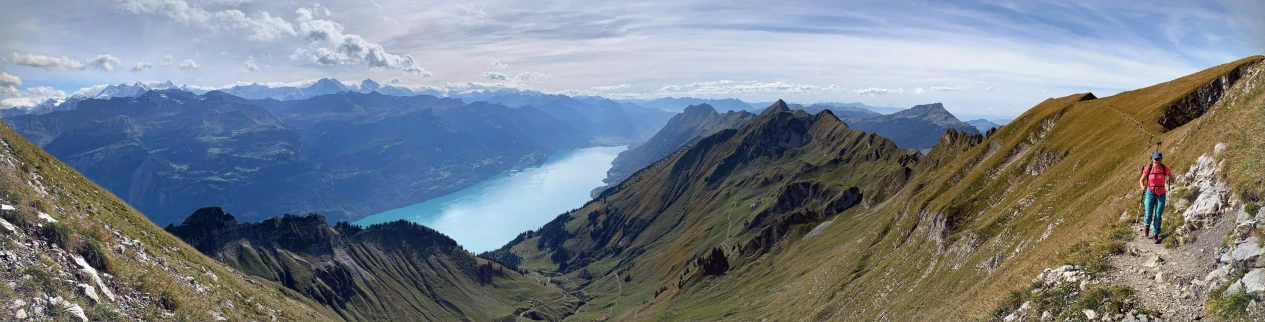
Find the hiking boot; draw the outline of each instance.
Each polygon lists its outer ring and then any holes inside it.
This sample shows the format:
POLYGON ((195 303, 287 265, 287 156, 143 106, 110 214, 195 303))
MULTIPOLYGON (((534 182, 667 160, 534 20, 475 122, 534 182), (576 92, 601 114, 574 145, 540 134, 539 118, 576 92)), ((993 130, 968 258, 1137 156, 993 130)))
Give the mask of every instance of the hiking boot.
POLYGON ((1149 227, 1145 227, 1143 228, 1144 236, 1148 236, 1152 235, 1150 233, 1149 227))
POLYGON ((1161 240, 1157 237, 1152 237, 1151 239, 1153 240, 1154 244, 1160 244, 1161 242, 1161 240))

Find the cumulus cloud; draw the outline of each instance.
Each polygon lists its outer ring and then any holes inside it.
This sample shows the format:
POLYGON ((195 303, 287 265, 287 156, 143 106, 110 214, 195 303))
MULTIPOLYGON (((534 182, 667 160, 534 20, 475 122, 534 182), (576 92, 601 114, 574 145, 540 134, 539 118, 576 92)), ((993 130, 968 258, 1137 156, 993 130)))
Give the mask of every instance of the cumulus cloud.
POLYGON ((259 66, 254 62, 254 58, 252 54, 244 63, 243 68, 248 71, 253 72, 257 72, 261 70, 259 66))
POLYGON ((506 74, 499 72, 483 72, 484 77, 489 80, 500 81, 505 81, 509 79, 509 78, 506 74))
POLYGON ((387 52, 381 45, 364 40, 360 35, 344 33, 342 24, 321 18, 329 16, 329 10, 315 3, 312 8, 298 8, 297 29, 300 34, 312 41, 306 48, 297 48, 290 59, 304 59, 320 65, 362 65, 374 69, 392 69, 406 72, 423 77, 430 77, 431 73, 420 67, 411 55, 399 55, 387 52))
POLYGON ((87 87, 82 88, 71 94, 74 95, 86 96, 90 97, 95 95, 99 93, 110 85, 108 84, 98 84, 100 85, 95 85, 87 87))
POLYGON ((898 88, 894 89, 890 88, 881 88, 871 87, 869 88, 861 89, 854 91, 859 95, 867 95, 874 96, 878 95, 897 94, 904 94, 905 90, 902 88, 898 88))
POLYGON ((489 63, 488 67, 494 70, 506 70, 509 68, 509 64, 503 63, 499 61, 491 61, 493 62, 489 63))
POLYGON ((8 57, 3 62, 24 66, 44 69, 50 71, 81 70, 85 68, 84 64, 78 61, 64 57, 59 58, 50 56, 38 55, 28 53, 23 55, 14 52, 8 57))
POLYGON ((87 65, 91 66, 104 71, 112 71, 115 66, 122 65, 122 61, 119 59, 109 54, 105 54, 103 55, 99 55, 93 59, 86 61, 87 65))
POLYGON ((179 63, 178 68, 182 70, 196 70, 200 68, 200 66, 198 63, 191 59, 185 59, 179 63))
POLYGON ((542 73, 534 72, 524 72, 515 76, 515 80, 519 82, 533 82, 549 78, 551 75, 542 73))
POLYGON ((173 66, 175 63, 175 59, 172 55, 168 54, 169 55, 164 55, 163 59, 162 66, 166 67, 173 66))
POLYGON ((0 99, 0 109, 4 109, 16 107, 28 107, 40 104, 50 99, 57 100, 63 99, 67 96, 65 92, 48 87, 43 86, 37 87, 32 87, 21 91, 11 88, 7 89, 2 85, 7 82, 4 75, 9 74, 0 74, 0 92, 4 92, 9 98, 0 99))
POLYGON ((914 90, 914 94, 916 95, 920 95, 926 93, 926 91, 924 88, 920 87, 919 87, 914 90))
POLYGON ((16 95, 19 93, 15 86, 19 86, 23 83, 19 77, 6 73, 0 72, 0 95, 16 95))
POLYGON ((245 35, 248 40, 267 41, 297 35, 294 25, 282 18, 263 11, 247 14, 239 10, 233 9, 209 11, 196 4, 191 4, 182 0, 123 0, 122 8, 137 14, 143 13, 164 15, 184 25, 207 29, 217 32, 245 35))
POLYGON ((972 89, 969 87, 950 87, 934 86, 930 88, 932 91, 943 92, 949 91, 958 92, 968 91, 972 89))
POLYGON ((153 64, 148 62, 137 62, 139 63, 134 63, 132 68, 131 69, 132 72, 143 72, 147 71, 153 67, 153 64))

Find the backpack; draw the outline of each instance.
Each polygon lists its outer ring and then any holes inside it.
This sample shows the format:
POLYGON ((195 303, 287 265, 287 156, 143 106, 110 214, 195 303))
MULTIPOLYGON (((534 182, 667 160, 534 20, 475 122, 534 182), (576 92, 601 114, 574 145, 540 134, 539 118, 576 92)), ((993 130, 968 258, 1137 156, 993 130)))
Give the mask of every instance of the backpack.
POLYGON ((1170 173, 1171 169, 1165 165, 1162 167, 1160 172, 1152 172, 1153 168, 1153 164, 1148 164, 1144 169, 1146 176, 1146 181, 1149 188, 1163 187, 1162 185, 1158 186, 1151 185, 1152 179, 1156 175, 1162 175, 1165 180, 1170 173))

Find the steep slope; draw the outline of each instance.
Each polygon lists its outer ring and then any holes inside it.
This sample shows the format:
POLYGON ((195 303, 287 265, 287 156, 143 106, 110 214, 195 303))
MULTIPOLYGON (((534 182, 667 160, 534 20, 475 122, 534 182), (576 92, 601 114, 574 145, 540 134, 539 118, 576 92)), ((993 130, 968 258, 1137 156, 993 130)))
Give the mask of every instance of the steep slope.
MULTIPOLYGON (((1226 185, 1232 193, 1196 193, 1196 200, 1209 196, 1208 206, 1187 208, 1168 220, 1189 242, 1197 231, 1214 226, 1222 212, 1239 202, 1259 202, 1262 163, 1257 156, 1261 135, 1244 128, 1260 128, 1262 108, 1262 57, 1257 56, 1220 66, 1173 81, 1104 98, 1083 94, 1045 100, 1006 126, 982 136, 947 130, 927 157, 904 154, 888 140, 850 130, 823 135, 824 113, 807 123, 807 113, 770 112, 745 127, 717 133, 630 178, 584 206, 484 257, 521 262, 520 267, 538 271, 566 273, 594 299, 579 309, 580 317, 628 320, 701 319, 752 320, 920 320, 950 317, 1002 319, 1027 299, 1037 309, 1021 315, 1034 320, 1045 312, 1076 320, 1085 309, 1119 318, 1133 308, 1162 313, 1164 308, 1148 307, 1130 292, 1155 292, 1164 288, 1134 290, 1105 278, 1112 256, 1127 256, 1124 242, 1135 237, 1129 224, 1138 207, 1137 172, 1151 151, 1162 149, 1173 170, 1191 169, 1200 155, 1211 155, 1218 141, 1231 141, 1219 150, 1234 174, 1226 185), (1087 276, 1085 290, 1050 302, 1045 286, 1031 281, 1045 269, 1075 263, 1067 276, 1087 276)), ((1204 295, 1237 279, 1233 276, 1213 284, 1184 282, 1180 285, 1204 295)), ((1217 265, 1209 253, 1208 270, 1217 265)), ((1172 247, 1199 247, 1177 242, 1172 247)))
POLYGON ((243 321, 250 320, 317 321, 340 319, 333 312, 280 285, 238 273, 201 254, 164 231, 118 199, 15 133, 6 125, 0 124, 0 245, 0 287, 0 302, 5 303, 0 320, 177 320, 208 321, 225 320, 243 321))
POLYGON ((952 128, 970 134, 977 134, 982 133, 971 125, 960 121, 945 109, 941 103, 919 105, 903 111, 887 115, 862 119, 845 119, 845 122, 854 128, 865 131, 877 133, 882 136, 892 139, 899 146, 903 148, 924 150, 932 147, 947 129, 952 128))
POLYGON ((656 162, 687 146, 695 143, 704 138, 722 130, 736 128, 754 119, 755 114, 744 111, 730 111, 723 114, 717 112, 712 106, 705 104, 688 106, 683 112, 675 116, 657 133, 643 144, 631 148, 621 153, 613 162, 607 178, 603 181, 609 186, 597 188, 594 192, 595 196, 611 185, 617 184, 630 176, 635 172, 656 162))
POLYGON ((462 249, 455 241, 429 228, 403 221, 381 224, 363 228, 342 222, 330 227, 321 215, 275 217, 258 223, 241 223, 218 207, 199 209, 179 226, 168 226, 166 230, 183 239, 195 248, 244 273, 275 281, 326 305, 348 320, 365 321, 440 321, 471 320, 476 321, 509 320, 519 316, 539 320, 559 320, 579 305, 579 299, 499 264, 480 259, 462 249), (541 304, 533 301, 556 298, 561 300, 541 304))
MULTIPOLYGON (((851 129, 828 111, 813 116, 802 111, 788 112, 785 104, 773 104, 764 114, 738 129, 726 129, 704 139, 643 170, 605 192, 584 207, 565 214, 536 231, 526 233, 503 248, 483 255, 505 262, 521 263, 519 267, 546 272, 566 273, 584 292, 597 297, 585 307, 611 307, 615 315, 637 312, 627 311, 661 294, 660 286, 686 287, 745 264, 779 248, 808 223, 816 223, 847 209, 877 205, 904 185, 919 155, 901 150, 890 141, 873 134, 851 129)), ((595 319, 610 312, 581 308, 579 319, 595 319)))

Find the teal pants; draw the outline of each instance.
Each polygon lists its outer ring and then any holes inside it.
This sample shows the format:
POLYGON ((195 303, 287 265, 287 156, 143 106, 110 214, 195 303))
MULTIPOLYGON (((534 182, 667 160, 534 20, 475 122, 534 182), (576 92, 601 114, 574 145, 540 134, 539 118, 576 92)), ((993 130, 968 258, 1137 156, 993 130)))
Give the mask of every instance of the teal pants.
POLYGON ((1154 237, 1158 237, 1162 219, 1161 213, 1166 203, 1166 195, 1164 194, 1156 195, 1148 189, 1145 191, 1144 204, 1145 215, 1143 223, 1144 227, 1150 227, 1150 231, 1154 237))

